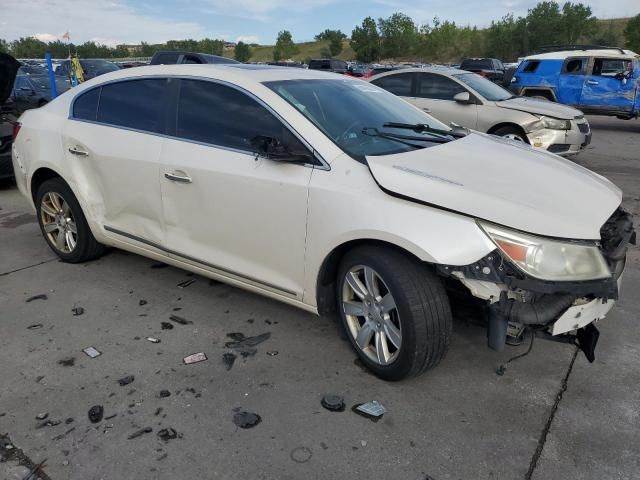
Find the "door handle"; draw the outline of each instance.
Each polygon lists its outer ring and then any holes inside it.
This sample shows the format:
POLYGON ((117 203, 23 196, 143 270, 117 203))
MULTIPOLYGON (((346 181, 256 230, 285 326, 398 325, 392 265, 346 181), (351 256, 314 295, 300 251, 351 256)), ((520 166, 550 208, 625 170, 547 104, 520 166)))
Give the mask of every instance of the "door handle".
POLYGON ((74 147, 69 147, 68 152, 74 155, 81 156, 85 156, 85 157, 89 155, 87 151, 83 150, 77 146, 72 146, 74 147))
POLYGON ((592 80, 587 80, 587 84, 592 85, 598 85, 599 83, 599 82, 592 80))
POLYGON ((165 173, 164 175, 166 179, 176 182, 181 183, 185 183, 187 184, 192 183, 192 179, 190 177, 186 176, 177 175, 172 173, 165 173))

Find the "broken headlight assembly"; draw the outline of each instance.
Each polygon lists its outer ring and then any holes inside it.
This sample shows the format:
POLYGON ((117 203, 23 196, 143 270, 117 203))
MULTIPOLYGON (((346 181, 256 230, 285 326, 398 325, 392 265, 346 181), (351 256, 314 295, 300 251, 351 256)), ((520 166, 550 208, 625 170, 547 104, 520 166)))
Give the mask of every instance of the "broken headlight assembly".
POLYGON ((583 281, 607 278, 611 277, 611 273, 604 257, 595 243, 576 242, 555 240, 524 233, 480 221, 477 223, 498 248, 500 252, 518 268, 528 275, 541 280, 552 281, 583 281))
POLYGON ((541 117, 539 123, 543 128, 554 130, 571 130, 571 120, 563 120, 555 118, 549 117, 541 117))

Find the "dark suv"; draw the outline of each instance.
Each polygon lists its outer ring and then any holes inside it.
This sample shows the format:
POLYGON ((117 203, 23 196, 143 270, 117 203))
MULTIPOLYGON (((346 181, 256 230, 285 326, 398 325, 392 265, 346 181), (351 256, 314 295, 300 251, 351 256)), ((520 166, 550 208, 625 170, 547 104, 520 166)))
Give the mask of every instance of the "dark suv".
POLYGON ((309 64, 309 69, 315 70, 319 70, 337 73, 343 74, 347 73, 348 69, 347 63, 345 61, 336 59, 312 59, 309 64))
POLYGON ((20 63, 8 54, 0 53, 0 179, 8 178, 13 176, 13 171, 11 155, 12 135, 17 116, 10 99, 11 94, 20 63))
POLYGON ((463 60, 459 68, 468 71, 478 74, 498 84, 502 84, 505 76, 505 68, 501 61, 497 59, 487 58, 471 58, 463 60))
POLYGON ((159 51, 154 54, 150 62, 151 65, 170 64, 236 64, 240 62, 230 58, 215 55, 182 51, 159 51))

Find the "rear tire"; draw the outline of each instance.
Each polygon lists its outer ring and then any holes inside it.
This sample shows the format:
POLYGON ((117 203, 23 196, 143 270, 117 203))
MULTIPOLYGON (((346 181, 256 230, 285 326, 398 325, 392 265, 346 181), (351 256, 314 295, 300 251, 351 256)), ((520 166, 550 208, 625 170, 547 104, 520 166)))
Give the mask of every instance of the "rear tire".
POLYGON ((90 229, 78 201, 66 182, 59 177, 47 180, 40 185, 37 191, 35 201, 38 220, 42 234, 50 247, 64 262, 77 263, 88 261, 101 256, 106 250, 105 246, 97 242, 90 229))
POLYGON ((378 377, 393 381, 417 375, 435 366, 444 358, 449 346, 452 329, 452 317, 448 298, 440 279, 421 262, 393 249, 374 246, 358 247, 347 253, 342 260, 338 272, 337 284, 338 308, 348 337, 362 362, 378 377))

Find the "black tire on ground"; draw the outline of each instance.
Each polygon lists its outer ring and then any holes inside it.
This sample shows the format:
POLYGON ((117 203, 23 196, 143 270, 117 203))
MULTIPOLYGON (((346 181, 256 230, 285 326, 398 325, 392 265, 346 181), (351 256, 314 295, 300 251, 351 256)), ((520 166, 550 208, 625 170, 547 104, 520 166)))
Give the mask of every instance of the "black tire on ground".
POLYGON ((42 234, 50 248, 65 262, 72 263, 78 263, 88 261, 97 258, 103 254, 106 250, 105 246, 97 242, 90 229, 79 203, 71 190, 64 180, 58 177, 47 180, 40 185, 37 191, 35 201, 38 220, 42 234), (77 233, 77 242, 74 249, 69 252, 65 252, 61 251, 52 243, 44 229, 43 223, 42 206, 42 198, 50 192, 57 193, 68 203, 76 225, 77 233))
POLYGON ((338 272, 337 284, 338 308, 347 336, 362 362, 376 375, 382 379, 394 381, 417 375, 437 365, 444 357, 448 349, 452 332, 452 317, 448 297, 440 279, 423 263, 399 251, 378 246, 363 246, 350 251, 342 259, 338 272), (394 298, 402 336, 401 346, 394 360, 387 365, 382 365, 370 359, 367 355, 357 344, 350 330, 342 302, 345 277, 351 269, 358 266, 371 267, 380 277, 394 298))
POLYGON ((528 143, 528 140, 525 134, 519 129, 515 127, 511 126, 506 126, 498 128, 494 133, 493 131, 493 135, 504 137, 509 137, 514 139, 518 139, 524 143, 528 143))

